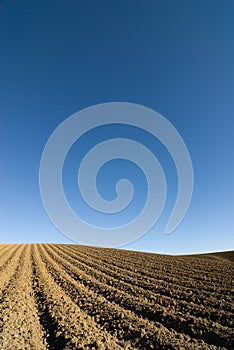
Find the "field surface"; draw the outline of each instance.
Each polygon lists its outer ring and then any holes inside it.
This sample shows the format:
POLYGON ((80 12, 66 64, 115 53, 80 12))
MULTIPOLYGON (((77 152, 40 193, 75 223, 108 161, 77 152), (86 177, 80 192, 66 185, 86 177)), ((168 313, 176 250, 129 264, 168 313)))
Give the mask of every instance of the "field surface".
POLYGON ((188 256, 169 256, 120 250, 71 245, 37 244, 39 245, 0 245, 0 350, 91 349, 109 350, 126 349, 195 349, 234 349, 233 320, 233 297, 234 293, 232 277, 234 273, 233 252, 188 256))

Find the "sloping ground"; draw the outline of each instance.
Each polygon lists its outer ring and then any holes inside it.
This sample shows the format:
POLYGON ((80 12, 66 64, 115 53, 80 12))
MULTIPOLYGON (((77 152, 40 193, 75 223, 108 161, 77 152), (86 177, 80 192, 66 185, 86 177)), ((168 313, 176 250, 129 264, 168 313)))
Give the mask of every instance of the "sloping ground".
POLYGON ((232 262, 234 262, 234 252, 232 251, 226 251, 228 252, 224 252, 212 253, 208 255, 211 257, 222 259, 228 260, 232 262))
POLYGON ((0 245, 0 350, 32 349, 37 350, 52 349, 56 350, 65 349, 147 349, 234 349, 233 322, 234 311, 233 309, 234 293, 232 278, 234 271, 233 252, 178 257, 120 250, 71 245, 44 245, 0 245))
POLYGON ((219 252, 209 253, 201 254, 183 255, 183 256, 188 258, 191 257, 197 257, 199 259, 203 258, 208 259, 212 259, 227 260, 233 262, 234 262, 234 251, 222 251, 224 252, 219 252))

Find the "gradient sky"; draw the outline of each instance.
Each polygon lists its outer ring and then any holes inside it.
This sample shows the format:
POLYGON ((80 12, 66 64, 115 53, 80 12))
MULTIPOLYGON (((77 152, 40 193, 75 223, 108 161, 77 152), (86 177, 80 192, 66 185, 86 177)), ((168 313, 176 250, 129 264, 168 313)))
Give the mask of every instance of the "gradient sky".
MULTIPOLYGON (((185 141, 192 159, 195 179, 193 198, 187 214, 180 226, 171 235, 166 235, 164 230, 172 208, 177 189, 176 172, 164 148, 156 142, 157 155, 163 166, 169 183, 168 196, 164 213, 154 228, 139 240, 125 247, 129 249, 173 254, 216 251, 234 249, 234 169, 233 160, 234 138, 234 4, 232 0, 180 1, 154 0, 150 1, 124 0, 117 1, 37 0, 32 1, 2 0, 0 4, 1 44, 1 132, 0 136, 1 176, 1 212, 0 243, 43 242, 70 243, 71 241, 59 232, 50 221, 42 205, 38 182, 38 176, 41 154, 50 135, 58 125, 72 114, 86 107, 104 102, 123 101, 145 105, 159 112, 175 126, 185 141)), ((142 176, 134 166, 122 162, 101 173, 98 182, 102 195, 111 198, 111 177, 118 169, 120 177, 125 169, 137 184, 143 184, 136 196, 132 211, 138 211, 144 196, 145 185, 142 176)), ((77 207, 74 170, 77 170, 75 150, 75 144, 69 153, 64 174, 65 192, 73 205, 77 207)), ((100 136, 105 139, 114 130, 100 129, 90 136, 91 143, 100 136)), ((154 142, 149 136, 141 135, 150 148, 154 142)), ((88 218, 97 219, 87 212, 82 213, 88 218)), ((120 133, 134 132, 123 128, 120 133)))

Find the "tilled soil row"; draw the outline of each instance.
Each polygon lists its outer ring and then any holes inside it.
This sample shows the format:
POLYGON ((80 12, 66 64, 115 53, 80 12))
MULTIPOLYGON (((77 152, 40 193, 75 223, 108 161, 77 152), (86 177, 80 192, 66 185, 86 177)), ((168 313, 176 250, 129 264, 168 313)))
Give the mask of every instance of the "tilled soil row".
MULTIPOLYGON (((73 265, 78 267, 94 278, 96 288, 97 286, 97 282, 101 282, 107 284, 105 296, 106 294, 108 296, 108 300, 115 299, 116 293, 115 287, 118 290, 136 297, 141 296, 141 299, 144 299, 144 303, 140 303, 144 309, 144 315, 148 315, 149 319, 153 320, 157 319, 158 321, 163 322, 165 311, 165 307, 173 311, 177 316, 182 318, 182 314, 188 314, 191 319, 191 316, 205 319, 204 323, 206 328, 211 322, 215 322, 217 326, 232 327, 232 314, 230 311, 220 310, 220 308, 214 308, 213 304, 204 306, 201 304, 195 304, 191 299, 191 295, 189 294, 191 300, 184 300, 183 291, 180 291, 179 296, 177 291, 169 291, 169 295, 165 295, 165 289, 162 287, 164 293, 160 294, 154 292, 155 280, 152 280, 150 286, 150 290, 145 289, 145 281, 139 280, 139 277, 134 278, 133 276, 125 275, 125 271, 127 271, 127 267, 118 270, 102 267, 103 266, 102 262, 95 262, 92 260, 81 258, 80 252, 78 256, 63 247, 54 246, 54 245, 50 247, 52 255, 53 252, 57 253, 73 265), (111 286, 115 288, 109 288, 110 292, 108 295, 108 286, 111 286), (157 304, 157 309, 154 313, 155 307, 157 304)), ((171 319, 167 321, 171 324, 169 325, 176 323, 171 319)), ((194 325, 194 317, 190 320, 194 325)), ((188 334, 192 335, 191 330, 188 334)), ((147 281, 147 285, 149 285, 149 281, 147 281)), ((161 283, 157 280, 157 284, 161 283)), ((197 337, 201 337, 198 333, 197 337)), ((219 301, 219 307, 221 302, 219 301)))
POLYGON ((45 264, 45 259, 39 252, 37 246, 33 246, 33 254, 34 284, 34 288, 39 308, 40 317, 47 334, 47 340, 49 349, 59 350, 62 349, 96 349, 105 350, 121 349, 117 342, 116 338, 112 336, 97 326, 93 319, 80 309, 64 291, 61 287, 47 270, 47 266, 45 264))
MULTIPOLYGON (((208 306, 211 294, 215 289, 215 294, 220 294, 220 297, 213 300, 211 304, 212 308, 216 308, 218 311, 221 308, 229 308, 226 311, 230 310, 231 306, 231 297, 226 293, 221 283, 209 284, 207 280, 206 283, 202 283, 194 278, 195 274, 190 270, 190 276, 184 275, 179 271, 175 270, 175 264, 171 263, 170 268, 162 270, 164 265, 166 264, 165 259, 161 262, 161 268, 153 268, 152 266, 148 271, 143 262, 140 268, 134 263, 127 263, 123 260, 120 259, 116 260, 112 256, 108 258, 104 259, 99 252, 99 256, 90 254, 94 262, 94 267, 97 263, 97 268, 103 271, 110 266, 110 262, 111 260, 112 276, 117 275, 117 279, 121 274, 121 279, 128 282, 128 279, 132 279, 132 284, 137 280, 143 288, 162 295, 179 299, 183 298, 186 301, 200 304, 204 304, 208 306), (152 290, 152 285, 154 285, 154 290, 152 290), (176 278, 180 275, 180 279, 176 278), (156 279, 159 283, 155 283, 156 279), (230 305, 226 304, 229 302, 230 305)), ((78 263, 85 260, 89 261, 90 258, 88 253, 85 254, 79 250, 74 250, 74 246, 69 246, 65 249, 71 250, 71 254, 78 254, 78 263)), ((221 271, 220 276, 225 275, 224 271, 221 271)), ((92 250, 89 248, 88 252, 92 250)))
POLYGON ((32 349, 45 350, 46 348, 42 331, 38 316, 32 289, 32 274, 30 262, 30 246, 21 246, 21 255, 18 255, 18 259, 15 265, 15 271, 7 287, 3 292, 4 297, 2 302, 0 304, 0 349, 8 350, 17 349, 21 349, 28 350, 32 349))
MULTIPOLYGON (((118 262, 125 264, 129 264, 135 267, 139 266, 141 271, 143 265, 146 270, 149 269, 152 273, 152 269, 157 271, 163 272, 167 272, 169 275, 172 266, 177 269, 177 273, 182 274, 187 273, 188 270, 185 263, 180 261, 182 259, 176 259, 174 262, 172 256, 152 254, 150 253, 143 253, 139 256, 138 252, 130 251, 120 251, 117 249, 112 249, 112 257, 113 261, 118 262)), ((100 256, 102 260, 107 259, 108 262, 110 252, 109 252, 108 248, 99 248, 87 246, 79 246, 78 253, 82 252, 90 257, 94 257, 95 259, 100 256)), ((76 251, 76 246, 72 245, 63 245, 66 247, 72 249, 76 251)))
MULTIPOLYGON (((122 272, 126 274, 130 277, 134 276, 143 281, 147 281, 156 280, 166 284, 171 284, 179 290, 182 288, 184 292, 191 292, 191 290, 195 289, 194 293, 198 292, 201 285, 198 284, 193 269, 192 271, 190 266, 190 275, 184 275, 179 271, 175 270, 176 261, 170 265, 169 272, 161 266, 158 268, 151 266, 151 270, 147 270, 146 266, 142 263, 138 268, 136 263, 126 263, 123 259, 123 262, 121 259, 115 260, 112 256, 111 261, 111 268, 118 273, 122 272), (186 285, 182 284, 182 280, 186 280, 186 285), (177 276, 180 276, 181 281, 178 280, 177 276)), ((63 245, 55 247, 71 252, 79 261, 88 260, 98 264, 103 268, 105 266, 110 269, 110 263, 107 256, 105 259, 99 252, 99 255, 95 254, 84 253, 83 250, 77 249, 73 246, 67 246, 63 245)), ((217 283, 209 286, 207 280, 205 286, 203 283, 203 293, 207 291, 208 296, 213 290, 217 294, 217 289, 220 289, 221 295, 225 289, 224 287, 220 287, 221 283, 220 278, 222 278, 222 283, 225 285, 230 285, 232 275, 230 269, 234 271, 232 265, 223 270, 219 265, 216 269, 216 276, 217 274, 217 269, 220 273, 219 274, 220 277, 217 283), (225 279, 226 283, 223 283, 224 277, 222 276, 226 276, 225 279)), ((160 265, 164 265, 164 261, 161 261, 160 265)), ((172 259, 175 257, 171 257, 172 259)))
POLYGON ((11 244, 0 244, 0 257, 2 253, 2 252, 11 246, 9 245, 11 244))
MULTIPOLYGON (((205 258, 195 257, 177 257, 162 255, 143 253, 139 256, 138 252, 127 251, 121 252, 116 249, 112 249, 112 262, 121 267, 123 263, 134 267, 135 273, 139 267, 139 273, 148 274, 153 278, 157 272, 167 278, 171 277, 173 282, 180 282, 173 277, 180 275, 189 280, 192 270, 194 280, 201 283, 206 282, 203 285, 203 289, 210 283, 209 288, 212 288, 213 283, 220 282, 220 278, 224 281, 230 282, 230 274, 227 273, 232 264, 228 266, 227 261, 218 261, 215 262, 205 258), (203 269, 203 274, 199 277, 201 270, 201 264, 203 269), (220 274, 217 274, 217 265, 220 272, 220 274), (144 266, 144 270, 142 270, 142 266, 144 266), (225 264, 221 263, 225 262, 225 264)), ((85 254, 96 259, 99 255, 103 262, 105 258, 107 263, 109 260, 109 253, 107 248, 97 248, 93 247, 79 246, 78 252, 74 245, 66 245, 66 247, 75 250, 79 255, 81 251, 85 254)), ((169 283, 170 280, 166 279, 169 283)), ((220 287, 219 285, 215 287, 220 287)))
MULTIPOLYGON (((105 299, 101 294, 99 295, 92 290, 93 285, 87 287, 79 280, 71 278, 70 273, 63 272, 61 268, 61 261, 57 262, 56 256, 51 257, 46 253, 44 245, 40 251, 42 257, 45 261, 47 267, 53 277, 80 307, 110 332, 114 332, 119 339, 127 340, 132 338, 132 345, 138 349, 171 349, 178 349, 182 346, 184 346, 188 349, 213 349, 222 348, 212 345, 208 345, 201 339, 193 339, 185 334, 179 333, 172 329, 168 329, 158 322, 152 322, 139 317, 134 313, 115 303, 105 299)), ((88 281, 92 282, 90 276, 88 281)))
POLYGON ((218 322, 213 322, 199 317, 195 317, 187 312, 185 318, 181 312, 177 312, 175 309, 162 307, 156 303, 149 303, 138 289, 138 296, 134 296, 126 292, 121 291, 98 280, 88 270, 89 274, 86 274, 85 265, 83 269, 77 268, 69 262, 69 256, 64 258, 56 253, 54 250, 48 251, 49 246, 43 246, 49 254, 51 259, 55 261, 63 268, 67 271, 69 275, 86 286, 98 295, 104 296, 107 300, 119 305, 120 306, 125 309, 133 312, 137 315, 146 318, 150 321, 159 322, 165 327, 173 329, 178 332, 183 333, 188 336, 193 338, 200 339, 211 345, 222 346, 229 346, 229 340, 233 329, 220 325, 218 322))
POLYGON ((22 245, 18 245, 20 246, 15 246, 13 252, 8 252, 8 259, 3 265, 3 269, 0 270, 0 303, 2 303, 5 295, 7 294, 8 287, 11 286, 11 285, 18 273, 18 271, 20 267, 20 259, 22 255, 24 250, 24 246, 22 245))
POLYGON ((0 350, 121 350, 148 350, 152 349, 159 350, 230 350, 234 348, 234 339, 232 327, 234 315, 233 306, 234 299, 232 286, 233 266, 233 253, 228 252, 228 260, 221 256, 216 257, 208 255, 198 256, 176 257, 111 249, 70 245, 0 245, 0 350))
MULTIPOLYGON (((92 258, 97 261, 102 260, 98 262, 110 267, 110 260, 115 269, 121 269, 138 278, 145 279, 146 281, 152 279, 154 280, 163 278, 162 282, 173 285, 174 289, 180 290, 182 289, 186 292, 195 294, 199 296, 200 288, 203 290, 203 294, 207 291, 208 299, 211 292, 219 293, 221 298, 228 298, 224 292, 225 290, 223 287, 231 282, 229 270, 233 266, 220 262, 213 263, 215 268, 207 264, 202 261, 202 266, 206 265, 206 271, 203 271, 202 275, 200 274, 201 266, 200 260, 195 258, 191 258, 190 268, 184 272, 184 267, 189 265, 185 258, 180 258, 164 256, 159 256, 155 255, 154 259, 155 261, 149 264, 147 260, 142 258, 135 261, 131 261, 131 258, 122 257, 118 254, 113 254, 111 257, 107 255, 106 248, 101 250, 105 252, 104 255, 98 253, 97 248, 88 247, 86 252, 82 249, 77 250, 73 245, 62 247, 63 248, 68 249, 75 254, 86 256, 86 258, 92 258), (122 266, 129 266, 128 271, 122 266), (181 277, 179 281, 177 275, 181 277), (197 265, 197 269, 193 267, 197 265), (186 280, 186 284, 182 281, 186 280)), ((132 252, 129 252, 130 257, 132 252)))
POLYGON ((131 312, 120 307, 114 303, 111 303, 102 296, 97 294, 78 281, 76 281, 67 273, 56 262, 55 257, 51 258, 43 248, 46 247, 39 246, 40 255, 53 278, 81 309, 95 320, 101 327, 117 337, 123 348, 127 348, 134 349, 134 348, 147 350, 148 349, 177 349, 181 344, 180 335, 175 332, 171 332, 161 325, 162 324, 155 325, 151 322, 139 318, 131 312), (176 335, 178 335, 178 339, 176 339, 176 335))
POLYGON ((13 246, 11 245, 6 244, 6 245, 1 244, 0 247, 0 259, 1 263, 3 258, 5 254, 5 253, 11 249, 13 249, 13 246))
POLYGON ((4 251, 0 257, 0 273, 5 270, 6 266, 10 263, 10 261, 14 256, 16 252, 16 251, 20 249, 20 246, 18 245, 9 245, 4 251))

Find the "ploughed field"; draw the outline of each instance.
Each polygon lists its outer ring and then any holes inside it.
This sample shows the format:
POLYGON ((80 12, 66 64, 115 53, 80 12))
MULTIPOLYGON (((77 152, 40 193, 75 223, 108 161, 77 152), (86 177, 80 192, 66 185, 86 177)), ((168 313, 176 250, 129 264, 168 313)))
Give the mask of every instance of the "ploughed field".
POLYGON ((192 256, 170 256, 111 249, 72 245, 37 244, 33 245, 0 245, 0 350, 31 349, 35 350, 52 349, 107 349, 111 350, 120 349, 234 349, 233 320, 233 293, 232 278, 234 270, 233 252, 192 256))

